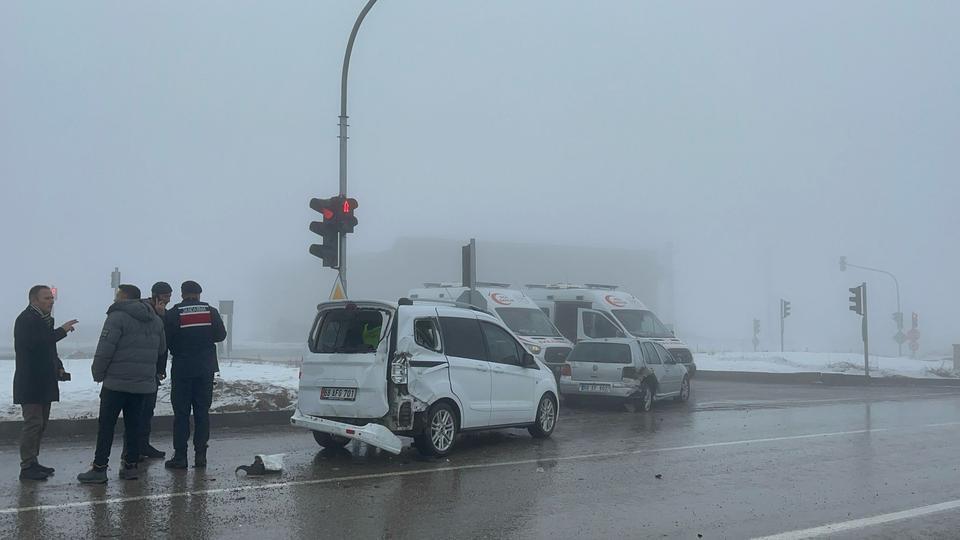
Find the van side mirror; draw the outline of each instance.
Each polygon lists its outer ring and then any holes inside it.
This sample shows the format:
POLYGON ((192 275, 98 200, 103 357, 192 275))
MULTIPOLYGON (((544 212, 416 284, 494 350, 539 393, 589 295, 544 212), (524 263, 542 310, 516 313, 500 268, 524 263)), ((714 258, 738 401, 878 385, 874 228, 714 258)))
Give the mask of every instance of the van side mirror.
POLYGON ((534 357, 530 352, 525 352, 522 360, 523 362, 523 367, 536 367, 536 362, 534 357))

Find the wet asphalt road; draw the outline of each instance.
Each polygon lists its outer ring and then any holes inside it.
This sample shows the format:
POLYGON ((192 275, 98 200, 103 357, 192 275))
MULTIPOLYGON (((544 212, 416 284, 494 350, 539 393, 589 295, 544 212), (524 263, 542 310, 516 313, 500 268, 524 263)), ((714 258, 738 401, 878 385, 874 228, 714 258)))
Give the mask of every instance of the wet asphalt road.
MULTIPOLYGON (((560 423, 552 439, 537 442, 520 429, 465 436, 454 455, 441 460, 423 460, 409 447, 399 457, 353 445, 339 451, 320 450, 308 432, 280 427, 213 433, 208 470, 167 471, 159 461, 150 463, 139 481, 120 481, 113 466, 108 486, 79 486, 74 477, 92 461, 92 441, 47 441, 41 458, 59 471, 48 482, 22 484, 16 479, 18 456, 12 440, 0 443, 0 538, 701 538, 749 538, 795 531, 788 539, 825 531, 827 525, 846 527, 832 538, 956 538, 960 529, 960 505, 925 514, 919 509, 960 499, 960 392, 956 389, 866 388, 768 385, 695 380, 691 403, 660 403, 652 414, 632 413, 600 403, 579 403, 562 408, 560 423), (280 476, 251 479, 234 476, 235 466, 252 462, 253 454, 287 452, 285 472, 280 476)), ((169 448, 169 436, 156 441, 161 448, 169 448)))

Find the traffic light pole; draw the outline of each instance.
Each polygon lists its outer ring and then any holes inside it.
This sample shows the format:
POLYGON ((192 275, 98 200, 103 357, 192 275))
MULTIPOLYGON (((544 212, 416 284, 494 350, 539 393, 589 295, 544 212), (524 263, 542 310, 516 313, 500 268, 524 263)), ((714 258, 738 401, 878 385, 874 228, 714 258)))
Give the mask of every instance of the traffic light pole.
POLYGON ((784 351, 784 328, 785 324, 784 309, 784 300, 781 299, 780 304, 780 349, 782 354, 784 351))
POLYGON ((863 309, 862 322, 862 333, 864 353, 865 371, 865 377, 870 378, 869 363, 868 327, 867 291, 866 282, 862 282, 862 305, 863 309))
MULTIPOLYGON (((899 284, 895 275, 890 272, 880 269, 847 263, 844 256, 842 263, 845 266, 885 274, 892 278, 895 284, 897 307, 897 312, 900 318, 897 323, 898 325, 898 331, 902 331, 902 315, 899 284)), ((902 356, 902 343, 898 343, 898 356, 902 356)))
MULTIPOLYGON (((348 139, 347 88, 349 65, 353 46, 360 26, 365 17, 377 0, 368 0, 355 22, 350 35, 345 53, 342 69, 341 86, 341 107, 339 119, 339 138, 340 142, 339 167, 340 196, 347 197, 347 143, 348 139)), ((347 292, 346 233, 342 232, 339 235, 339 249, 338 266, 340 281, 346 296, 347 292)))

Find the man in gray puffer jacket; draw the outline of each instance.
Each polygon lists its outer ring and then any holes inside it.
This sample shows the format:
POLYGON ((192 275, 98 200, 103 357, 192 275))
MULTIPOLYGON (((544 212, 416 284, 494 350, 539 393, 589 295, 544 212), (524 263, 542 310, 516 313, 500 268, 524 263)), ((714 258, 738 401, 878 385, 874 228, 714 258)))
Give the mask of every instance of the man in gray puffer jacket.
POLYGON ((163 322, 150 305, 142 301, 139 288, 132 285, 120 285, 114 302, 107 311, 107 316, 92 364, 93 380, 102 383, 98 435, 94 462, 90 471, 77 475, 80 483, 106 483, 106 472, 117 420, 122 410, 124 420, 125 448, 130 449, 122 458, 122 467, 119 472, 120 479, 136 479, 138 475, 140 421, 144 397, 157 391, 157 361, 167 354, 163 322))

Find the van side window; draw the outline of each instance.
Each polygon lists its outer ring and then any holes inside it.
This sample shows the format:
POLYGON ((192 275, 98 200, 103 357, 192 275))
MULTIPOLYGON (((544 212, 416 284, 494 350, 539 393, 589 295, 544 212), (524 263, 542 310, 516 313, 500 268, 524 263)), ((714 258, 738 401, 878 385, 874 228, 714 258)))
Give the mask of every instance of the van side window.
POLYGON ((447 356, 479 360, 487 360, 483 338, 478 320, 474 318, 446 317, 440 317, 440 324, 447 356))
POLYGON ((437 323, 434 319, 417 319, 414 325, 415 343, 420 346, 426 349, 437 352, 442 352, 441 345, 437 323))
POLYGON ((510 334, 501 328, 493 324, 486 322, 481 322, 484 336, 487 347, 489 361, 497 363, 518 366, 522 366, 522 361, 523 353, 518 344, 510 334))
POLYGON ((643 342, 641 346, 644 354, 645 360, 647 364, 656 365, 663 364, 658 354, 656 349, 651 342, 643 342))

